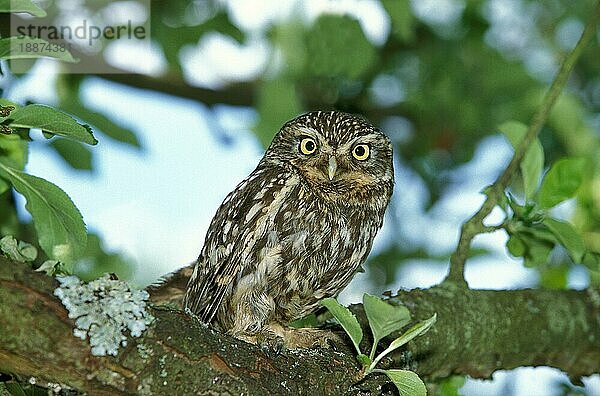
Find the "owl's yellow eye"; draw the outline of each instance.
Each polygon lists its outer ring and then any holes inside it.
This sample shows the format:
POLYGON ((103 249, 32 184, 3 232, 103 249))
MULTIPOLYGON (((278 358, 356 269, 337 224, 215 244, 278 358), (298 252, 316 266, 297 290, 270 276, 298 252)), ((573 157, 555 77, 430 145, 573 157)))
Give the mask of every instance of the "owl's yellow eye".
POLYGON ((353 157, 358 160, 362 161, 367 159, 369 157, 370 153, 370 149, 368 145, 366 144, 358 144, 353 148, 352 153, 353 157))
POLYGON ((299 149, 302 154, 309 155, 313 154, 316 150, 317 146, 315 141, 311 138, 307 137, 302 139, 300 143, 299 149))

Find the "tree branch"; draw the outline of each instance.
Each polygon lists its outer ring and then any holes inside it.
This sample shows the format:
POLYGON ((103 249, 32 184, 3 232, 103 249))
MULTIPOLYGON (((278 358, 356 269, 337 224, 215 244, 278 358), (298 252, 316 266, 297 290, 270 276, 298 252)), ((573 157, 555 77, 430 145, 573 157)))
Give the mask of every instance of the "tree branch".
MULTIPOLYGON (((0 258, 0 372, 16 376, 23 382, 34 376, 38 383, 57 382, 92 395, 157 394, 352 394, 374 391, 388 381, 384 375, 372 375, 360 382, 360 369, 350 345, 337 345, 338 350, 322 349, 288 351, 275 357, 268 357, 257 347, 214 331, 198 323, 180 311, 156 307, 151 310, 157 321, 140 339, 130 339, 117 357, 103 358, 91 356, 89 344, 72 335, 73 323, 60 303, 52 294, 57 284, 52 278, 32 271, 27 265, 0 258)), ((495 370, 530 365, 548 365, 562 369, 574 378, 600 371, 600 311, 586 292, 538 290, 490 291, 435 287, 427 290, 402 291, 395 299, 404 302, 416 321, 438 312, 438 322, 428 333, 409 344, 409 354, 397 354, 382 364, 398 367, 410 366, 426 379, 431 381, 453 374, 468 374, 476 378, 486 378, 495 370)), ((353 306, 354 310, 364 317, 361 306, 353 306)))
POLYGON ((596 31, 596 27, 600 21, 600 2, 598 2, 576 46, 564 60, 557 74, 538 111, 535 115, 529 127, 523 140, 518 146, 508 166, 490 188, 485 201, 482 206, 462 227, 458 245, 450 260, 450 270, 445 282, 452 282, 458 285, 465 286, 464 269, 471 243, 474 237, 484 231, 483 221, 491 212, 501 198, 524 157, 527 150, 536 138, 539 132, 545 123, 557 99, 560 95, 577 60, 587 45, 594 36, 596 31))

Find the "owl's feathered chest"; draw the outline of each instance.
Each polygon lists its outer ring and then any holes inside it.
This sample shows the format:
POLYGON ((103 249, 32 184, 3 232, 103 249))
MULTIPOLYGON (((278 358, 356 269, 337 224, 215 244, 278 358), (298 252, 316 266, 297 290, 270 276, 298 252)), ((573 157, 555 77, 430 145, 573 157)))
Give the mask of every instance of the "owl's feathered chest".
MULTIPOLYGON (((296 174, 288 172, 275 172, 258 168, 231 193, 230 193, 217 212, 210 226, 199 261, 196 286, 200 294, 223 300, 221 313, 230 311, 229 307, 236 306, 241 298, 253 293, 271 298, 264 303, 274 305, 274 314, 284 321, 303 316, 315 308, 319 299, 339 293, 350 281, 357 269, 366 259, 376 233, 381 226, 386 205, 349 205, 343 201, 325 200, 317 194, 296 174)), ((209 311, 205 316, 208 320, 217 312, 209 311)), ((222 323, 228 319, 219 316, 222 323)))

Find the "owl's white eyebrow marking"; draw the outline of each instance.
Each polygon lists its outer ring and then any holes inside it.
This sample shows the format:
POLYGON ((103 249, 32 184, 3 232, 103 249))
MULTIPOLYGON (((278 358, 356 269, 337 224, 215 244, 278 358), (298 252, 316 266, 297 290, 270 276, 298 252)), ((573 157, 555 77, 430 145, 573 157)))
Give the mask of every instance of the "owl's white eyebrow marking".
POLYGON ((298 130, 299 131, 312 137, 316 137, 318 136, 322 137, 322 136, 319 132, 312 128, 304 126, 302 126, 297 128, 298 130))

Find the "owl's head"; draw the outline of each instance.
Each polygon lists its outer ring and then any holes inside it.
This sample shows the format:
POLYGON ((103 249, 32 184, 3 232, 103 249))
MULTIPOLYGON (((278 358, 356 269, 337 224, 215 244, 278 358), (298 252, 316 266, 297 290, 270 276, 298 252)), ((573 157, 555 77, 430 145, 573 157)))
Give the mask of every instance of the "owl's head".
POLYGON ((366 203, 374 198, 387 204, 393 188, 393 173, 392 146, 388 138, 379 130, 363 119, 349 114, 335 111, 327 112, 318 111, 302 115, 286 123, 274 138, 264 157, 264 162, 289 168, 298 173, 303 181, 309 184, 312 191, 329 200, 341 200, 351 203, 366 203))

